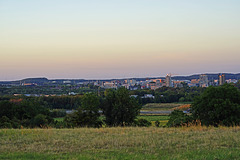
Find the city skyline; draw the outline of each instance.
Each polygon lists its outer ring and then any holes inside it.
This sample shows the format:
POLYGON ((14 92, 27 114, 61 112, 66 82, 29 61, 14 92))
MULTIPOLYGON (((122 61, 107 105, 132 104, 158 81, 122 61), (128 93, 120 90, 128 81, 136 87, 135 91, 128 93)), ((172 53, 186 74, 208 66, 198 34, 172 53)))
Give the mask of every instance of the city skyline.
POLYGON ((46 77, 50 79, 56 79, 60 78, 69 79, 102 79, 142 77, 157 77, 164 76, 169 73, 184 75, 188 75, 200 73, 239 73, 240 46, 240 21, 238 15, 240 15, 240 2, 236 0, 214 0, 210 2, 206 0, 200 1, 196 1, 184 0, 180 2, 176 0, 165 2, 156 1, 136 0, 130 2, 126 0, 120 2, 107 0, 99 1, 95 0, 89 1, 78 1, 74 0, 66 1, 59 1, 55 0, 49 1, 32 1, 28 0, 20 1, 15 0, 9 1, 0 1, 0 81, 11 80, 17 80, 28 77, 46 77))
MULTIPOLYGON (((216 73, 197 73, 186 75, 182 75, 169 73, 165 75, 159 76, 161 75, 156 76, 140 77, 128 77, 110 78, 98 78, 92 79, 84 78, 78 77, 80 78, 51 78, 42 76, 40 77, 23 77, 19 79, 5 80, 0 80, 0 82, 10 82, 19 81, 23 81, 27 79, 39 79, 56 80, 76 80, 93 81, 103 81, 120 80, 125 80, 142 79, 151 80, 156 79, 160 79, 158 78, 164 79, 168 79, 165 77, 175 78, 179 79, 179 77, 183 77, 188 79, 190 79, 186 77, 207 76, 218 76, 218 77, 213 79, 219 79, 219 74, 220 75, 227 75, 225 74, 232 76, 237 76, 237 78, 240 74, 240 73, 227 73, 220 72, 216 73)), ((236 79, 239 80, 239 78, 236 79)), ((196 78, 191 78, 194 79, 196 78)), ((229 79, 231 79, 230 77, 229 79)), ((184 80, 183 78, 182 80, 184 80)), ((222 81, 224 81, 223 79, 222 81)))

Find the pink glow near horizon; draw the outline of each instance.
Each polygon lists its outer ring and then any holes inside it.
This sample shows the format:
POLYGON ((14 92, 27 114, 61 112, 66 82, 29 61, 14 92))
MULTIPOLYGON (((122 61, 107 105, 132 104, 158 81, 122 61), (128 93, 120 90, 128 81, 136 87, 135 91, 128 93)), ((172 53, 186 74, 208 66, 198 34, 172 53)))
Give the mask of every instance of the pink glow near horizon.
POLYGON ((238 15, 240 15, 240 3, 233 0, 225 1, 222 0, 211 2, 204 0, 200 2, 193 2, 189 0, 168 2, 153 1, 149 2, 144 0, 115 2, 111 1, 92 1, 95 3, 75 1, 43 1, 39 2, 27 1, 13 1, 0 1, 0 80, 8 80, 21 79, 27 77, 72 78, 101 79, 112 78, 163 76, 170 72, 182 75, 197 73, 239 72, 240 47, 240 21, 238 15))

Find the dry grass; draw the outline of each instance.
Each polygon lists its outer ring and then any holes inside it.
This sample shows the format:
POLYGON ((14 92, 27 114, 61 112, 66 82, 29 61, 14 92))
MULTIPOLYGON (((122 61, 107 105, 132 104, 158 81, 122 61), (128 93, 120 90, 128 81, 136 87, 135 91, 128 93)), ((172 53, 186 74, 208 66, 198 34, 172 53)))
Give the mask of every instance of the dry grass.
POLYGON ((173 108, 174 111, 176 109, 184 111, 185 110, 189 109, 191 106, 191 104, 184 104, 186 105, 181 105, 181 106, 173 108))
POLYGON ((232 152, 236 149, 240 149, 240 127, 234 127, 230 128, 224 127, 215 128, 211 127, 194 126, 192 127, 170 128, 158 128, 154 127, 146 128, 131 127, 121 128, 101 128, 97 129, 91 128, 65 129, 0 129, 0 153, 14 153, 18 152, 25 153, 36 153, 59 154, 70 154, 107 152, 126 153, 139 155, 143 154, 146 155, 159 156, 163 154, 175 157, 179 157, 183 152, 191 153, 199 150, 208 151, 217 151, 221 149, 232 152))
POLYGON ((172 109, 180 106, 183 104, 175 103, 149 103, 145 105, 142 107, 143 112, 144 111, 157 111, 168 110, 172 110, 172 109))

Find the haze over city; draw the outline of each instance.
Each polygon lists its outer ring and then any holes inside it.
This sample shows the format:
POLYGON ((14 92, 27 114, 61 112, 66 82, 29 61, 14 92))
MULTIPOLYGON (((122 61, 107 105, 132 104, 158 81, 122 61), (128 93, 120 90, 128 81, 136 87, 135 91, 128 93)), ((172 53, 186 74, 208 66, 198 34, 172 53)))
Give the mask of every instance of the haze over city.
POLYGON ((196 73, 219 73, 225 72, 238 73, 240 65, 239 61, 240 57, 240 21, 239 17, 240 13, 240 1, 236 0, 215 0, 209 1, 205 0, 199 1, 181 0, 164 1, 150 0, 123 0, 119 1, 101 0, 80 1, 72 0, 53 0, 49 1, 45 0, 40 1, 22 0, 23 1, 12 0, 6 1, 0 0, 0 80, 14 80, 29 77, 70 78, 101 79, 113 78, 144 77, 164 76, 168 73, 183 75, 188 75, 196 73))

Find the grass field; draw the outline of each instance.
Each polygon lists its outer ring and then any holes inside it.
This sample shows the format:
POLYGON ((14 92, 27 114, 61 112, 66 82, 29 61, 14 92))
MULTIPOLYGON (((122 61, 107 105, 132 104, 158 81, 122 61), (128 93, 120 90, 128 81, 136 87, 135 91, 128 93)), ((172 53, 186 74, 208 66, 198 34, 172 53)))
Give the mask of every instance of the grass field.
MULTIPOLYGON (((190 103, 150 103, 145 105, 144 105, 141 110, 142 111, 161 111, 172 110, 177 107, 188 104, 190 103)), ((168 114, 152 114, 148 115, 144 114, 142 114, 137 118, 142 118, 146 119, 150 121, 154 121, 159 120, 164 122, 162 123, 166 123, 169 118, 168 114)), ((63 121, 63 118, 54 118, 54 120, 61 121, 63 121)))
POLYGON ((64 117, 59 117, 61 118, 54 118, 55 121, 63 121, 64 119, 64 117))
POLYGON ((138 118, 142 118, 147 120, 150 121, 155 121, 159 120, 160 121, 164 121, 169 120, 170 117, 166 115, 167 116, 163 115, 141 115, 139 116, 138 117, 138 118))
POLYGON ((142 107, 142 111, 162 111, 169 110, 173 110, 173 108, 178 107, 182 105, 186 105, 187 104, 179 103, 150 103, 148 104, 147 104, 142 107))
POLYGON ((154 124, 154 122, 158 120, 159 122, 160 120, 160 125, 163 126, 165 126, 167 123, 170 117, 167 115, 141 115, 139 116, 138 117, 138 118, 142 118, 152 122, 153 126, 154 124))
MULTIPOLYGON (((168 121, 170 117, 167 115, 141 115, 136 118, 142 118, 152 122, 153 123, 158 120, 159 122, 160 120, 160 125, 163 126, 165 126, 168 121)), ((64 118, 54 118, 54 120, 59 121, 63 121, 64 118)), ((103 117, 102 118, 103 120, 103 117)))
POLYGON ((97 129, 91 128, 67 129, 0 129, 0 159, 41 159, 45 160, 52 159, 96 159, 100 160, 105 159, 141 159, 174 159, 178 160, 187 159, 222 159, 230 160, 235 159, 239 159, 240 155, 240 127, 228 128, 224 127, 214 128, 209 128, 198 126, 185 128, 159 128, 155 127, 143 128, 134 127, 118 128, 101 128, 97 129))

